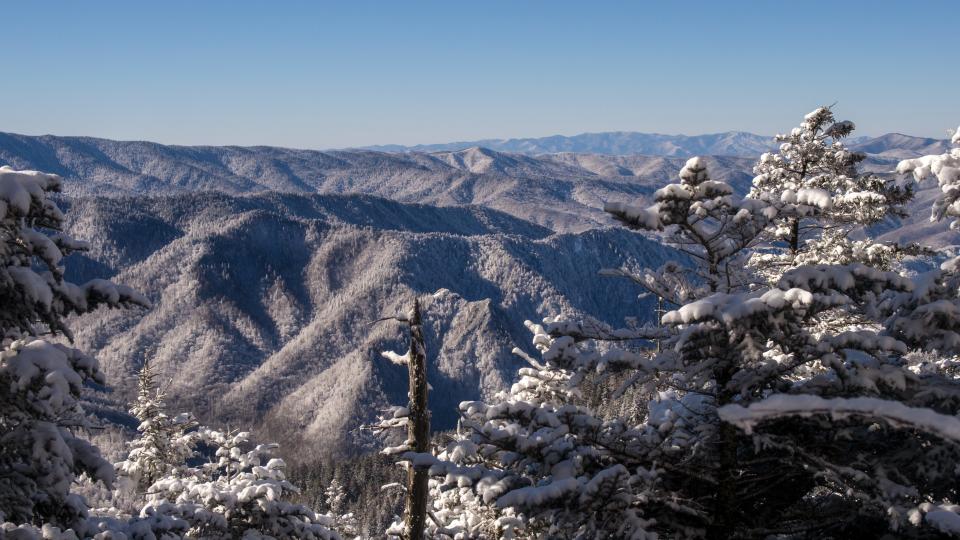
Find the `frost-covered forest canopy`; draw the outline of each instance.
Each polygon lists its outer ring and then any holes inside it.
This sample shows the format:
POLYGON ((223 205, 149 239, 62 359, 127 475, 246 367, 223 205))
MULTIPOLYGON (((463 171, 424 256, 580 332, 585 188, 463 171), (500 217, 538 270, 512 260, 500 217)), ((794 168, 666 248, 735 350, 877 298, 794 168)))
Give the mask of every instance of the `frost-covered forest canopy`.
POLYGON ((661 156, 596 153, 508 153, 479 148, 400 152, 178 147, 88 139, 0 135, 0 318, 4 334, 0 374, 0 539, 407 538, 419 526, 429 538, 934 538, 960 536, 960 369, 960 128, 943 141, 894 136, 856 138, 855 125, 823 106, 798 119, 798 125, 765 143, 749 137, 671 142, 661 156), (727 155, 687 155, 677 144, 708 145, 727 155), (411 375, 421 355, 430 392, 411 375), (421 418, 414 388, 429 396, 429 414, 421 418), (429 441, 414 433, 425 417, 432 429, 429 441))

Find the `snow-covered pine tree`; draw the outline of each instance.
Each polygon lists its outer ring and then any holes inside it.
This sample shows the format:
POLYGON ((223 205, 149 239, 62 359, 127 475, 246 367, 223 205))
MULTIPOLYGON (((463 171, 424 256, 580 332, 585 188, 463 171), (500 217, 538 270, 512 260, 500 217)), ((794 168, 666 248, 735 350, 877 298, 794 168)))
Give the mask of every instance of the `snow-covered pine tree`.
POLYGON ((186 523, 186 538, 224 538, 306 540, 331 540, 341 538, 332 528, 333 520, 327 516, 319 515, 304 505, 291 502, 290 497, 298 489, 285 479, 283 459, 273 457, 278 445, 253 443, 248 432, 226 433, 201 427, 195 440, 212 451, 214 459, 199 467, 177 467, 150 487, 140 519, 175 520, 186 523))
POLYGON ((129 288, 98 279, 79 285, 64 280, 64 256, 88 246, 62 234, 64 216, 48 194, 61 190, 60 176, 32 171, 15 171, 5 166, 0 168, 0 327, 3 350, 0 354, 0 521, 83 528, 87 510, 83 499, 70 493, 71 485, 80 473, 109 484, 114 475, 112 466, 101 457, 97 449, 78 435, 77 430, 88 424, 78 401, 84 384, 105 382, 96 361, 73 348, 36 339, 47 332, 71 336, 64 319, 69 315, 89 312, 102 306, 117 307, 149 306, 147 299, 129 288))
POLYGON ((654 294, 675 305, 681 305, 690 299, 718 291, 727 292, 739 289, 750 283, 750 276, 743 271, 748 249, 753 246, 768 221, 775 217, 775 210, 761 201, 737 197, 729 184, 711 179, 704 159, 695 157, 687 161, 679 174, 680 182, 668 185, 654 192, 655 204, 644 208, 618 202, 606 203, 605 210, 630 228, 648 231, 660 231, 664 242, 689 256, 694 262, 693 267, 684 267, 674 262, 656 271, 648 270, 633 279, 654 294))
POLYGON ((652 365, 650 351, 580 349, 576 342, 592 338, 622 341, 647 339, 660 334, 658 328, 612 329, 599 326, 549 322, 544 325, 528 324, 542 359, 536 360, 517 350, 531 365, 520 370, 520 380, 491 403, 469 402, 461 403, 461 437, 450 443, 432 464, 431 473, 436 477, 434 513, 443 526, 430 529, 460 538, 592 538, 596 537, 653 538, 656 507, 671 508, 657 517, 681 530, 689 519, 684 501, 657 480, 658 472, 649 456, 651 432, 617 418, 605 420, 578 399, 580 382, 592 374, 627 370, 642 372, 652 365))
POLYGON ((720 417, 751 432, 756 448, 783 450, 795 462, 814 472, 814 488, 804 501, 822 522, 817 523, 803 512, 795 525, 840 535, 896 533, 898 537, 926 537, 937 531, 960 535, 954 464, 960 453, 960 425, 955 418, 960 410, 960 384, 953 368, 960 346, 960 273, 960 259, 952 259, 938 269, 909 280, 892 272, 879 272, 859 265, 802 267, 785 274, 779 289, 807 291, 815 302, 840 301, 840 308, 857 312, 865 319, 883 321, 879 331, 873 328, 812 334, 808 354, 793 353, 789 365, 810 357, 810 374, 758 399, 742 399, 720 408, 720 417))
MULTIPOLYGON (((879 537, 891 523, 902 528, 906 510, 920 502, 904 493, 924 494, 919 481, 901 493, 893 485, 905 486, 910 456, 921 467, 935 466, 911 445, 894 446, 910 438, 894 426, 877 426, 873 417, 869 421, 792 418, 790 422, 772 423, 746 437, 716 412, 775 402, 783 396, 801 400, 862 397, 904 400, 932 389, 913 377, 903 359, 907 345, 874 329, 812 328, 811 322, 824 313, 842 310, 851 318, 869 319, 871 299, 881 294, 910 290, 912 282, 894 273, 884 273, 861 265, 843 266, 805 266, 787 273, 777 288, 733 295, 715 295, 668 313, 663 321, 680 329, 673 347, 677 360, 674 384, 685 389, 684 396, 702 396, 698 407, 684 406, 687 425, 678 432, 693 443, 689 463, 714 485, 698 498, 703 504, 708 538, 757 537, 779 535, 853 535, 850 524, 879 537)), ((660 429, 673 437, 676 425, 660 429)))
MULTIPOLYGON (((914 377, 918 365, 907 345, 930 348, 950 339, 951 309, 943 306, 944 295, 956 297, 957 287, 938 285, 944 277, 921 277, 922 288, 900 276, 863 266, 819 266, 803 266, 788 273, 774 290, 713 295, 668 314, 663 321, 679 330, 668 353, 658 357, 656 384, 671 387, 677 394, 655 400, 646 423, 677 447, 691 448, 681 463, 662 462, 661 480, 673 485, 680 470, 688 477, 710 479, 709 490, 694 482, 679 492, 697 502, 708 537, 771 535, 850 534, 849 523, 857 523, 879 535, 892 526, 902 534, 924 534, 918 515, 929 510, 942 517, 943 507, 924 508, 924 500, 952 500, 937 479, 946 473, 934 455, 952 455, 956 450, 951 441, 938 441, 936 453, 926 454, 914 445, 915 435, 895 421, 880 426, 875 422, 884 415, 861 415, 858 421, 824 421, 822 417, 804 426, 796 417, 748 440, 719 418, 715 410, 733 411, 761 398, 760 410, 789 393, 789 398, 814 402, 834 396, 893 400, 901 405, 927 407, 926 413, 956 409, 933 395, 957 392, 956 383, 928 363, 924 377, 914 377), (860 321, 858 328, 822 324, 826 320, 860 321), (942 325, 929 325, 930 317, 938 317, 942 325), (670 412, 660 419, 654 410, 670 412), (900 447, 883 446, 896 440, 900 447), (863 445, 849 444, 851 438, 863 445)), ((836 224, 863 224, 890 211, 890 200, 907 196, 911 191, 894 189, 887 199, 856 193, 844 197, 841 204, 812 205, 822 210, 843 210, 847 216, 826 216, 836 224)), ((797 210, 798 205, 776 204, 776 198, 757 197, 777 209, 775 222, 797 210)), ((808 117, 808 124, 824 123, 827 119, 823 110, 808 117)), ((816 198, 804 193, 798 203, 816 198)), ((802 214, 824 219, 824 213, 802 214)), ((922 436, 919 446, 932 444, 922 436)))
MULTIPOLYGON (((465 403, 461 406, 463 437, 449 446, 431 470, 438 475, 436 513, 447 530, 469 537, 522 536, 592 537, 597 536, 644 538, 659 529, 677 531, 696 530, 698 510, 690 498, 675 490, 681 485, 661 482, 657 466, 676 444, 660 448, 662 440, 655 429, 590 409, 582 397, 584 380, 606 395, 599 402, 621 399, 622 393, 638 386, 643 390, 631 392, 632 399, 646 395, 641 404, 629 407, 632 417, 671 415, 664 407, 647 411, 646 402, 660 391, 671 392, 669 381, 659 387, 654 374, 673 367, 674 355, 653 356, 649 339, 669 337, 659 328, 645 327, 613 329, 594 321, 581 323, 547 320, 544 325, 528 324, 542 359, 525 357, 532 367, 521 369, 519 381, 493 404, 465 403), (619 388, 598 379, 618 374, 619 388), (635 344, 632 348, 610 347, 608 343, 635 344)), ((681 169, 679 182, 656 191, 654 205, 644 208, 618 203, 607 204, 606 210, 633 229, 663 232, 663 239, 689 256, 689 268, 674 261, 657 270, 604 272, 628 277, 669 303, 679 305, 715 292, 740 290, 750 283, 742 268, 748 251, 773 215, 762 201, 738 198, 728 184, 711 180, 703 159, 693 158, 681 169)), ((690 480, 696 482, 698 473, 691 473, 690 480)))
POLYGON ((337 516, 342 515, 346 508, 346 493, 341 483, 334 477, 324 492, 326 507, 330 513, 337 516))
MULTIPOLYGON (((659 425, 657 432, 692 445, 701 455, 688 457, 691 471, 715 484, 696 499, 701 503, 708 537, 864 533, 880 535, 890 528, 902 535, 925 535, 924 524, 946 531, 956 496, 942 479, 951 477, 943 464, 952 462, 958 449, 952 435, 923 424, 922 417, 949 427, 948 416, 957 414, 955 378, 927 362, 918 368, 917 355, 927 360, 956 342, 957 284, 948 280, 957 263, 949 262, 940 271, 922 276, 915 283, 899 275, 861 266, 803 266, 787 273, 775 288, 767 291, 715 294, 668 314, 663 321, 680 329, 672 347, 676 364, 669 368, 670 353, 657 359, 681 399, 659 400, 675 413, 662 422, 651 413, 646 424, 659 425), (718 407, 729 421, 751 428, 760 420, 780 419, 765 426, 769 431, 745 440, 715 414, 718 407), (861 320, 861 327, 811 326, 828 312, 832 319, 839 310, 846 314, 845 321, 861 320), (910 351, 910 346, 928 349, 925 355, 910 351)), ((663 481, 682 468, 667 461, 663 481)), ((866 210, 881 215, 882 208, 866 210)))
MULTIPOLYGON (((786 274, 777 289, 733 294, 718 293, 669 313, 663 322, 680 330, 668 349, 656 358, 637 357, 635 383, 649 387, 651 398, 643 424, 630 426, 616 420, 602 422, 564 395, 557 369, 528 370, 505 402, 494 404, 464 403, 465 424, 474 431, 469 439, 452 444, 432 471, 443 476, 449 491, 467 486, 499 512, 500 524, 528 534, 640 536, 655 532, 671 537, 684 536, 720 538, 865 534, 879 536, 891 530, 904 537, 923 535, 942 528, 956 500, 951 469, 959 451, 948 415, 958 413, 958 381, 931 369, 924 373, 912 359, 908 344, 887 334, 928 328, 926 339, 914 334, 910 344, 956 339, 956 318, 946 319, 938 330, 922 323, 926 310, 908 303, 917 294, 912 281, 894 273, 852 265, 802 267, 786 274), (889 320, 887 330, 812 329, 811 319, 839 309, 865 319, 879 315, 889 320), (594 471, 602 464, 607 475, 622 474, 620 484, 594 471), (608 490, 593 498, 597 484, 608 490), (749 434, 734 427, 753 427, 749 434)), ((628 359, 627 351, 598 352, 533 326, 544 364, 593 366, 593 358, 628 359)), ((956 311, 956 287, 937 289, 951 297, 956 311)), ((942 305, 941 299, 924 297, 927 306, 942 305)))
POLYGON ((779 152, 763 154, 754 169, 755 176, 749 197, 761 200, 777 209, 777 217, 770 225, 768 239, 783 244, 754 253, 750 263, 772 284, 787 270, 800 265, 829 262, 839 264, 857 262, 878 264, 898 254, 898 246, 876 244, 868 241, 853 241, 849 234, 858 228, 878 222, 888 216, 903 215, 902 205, 912 197, 912 190, 892 183, 876 175, 859 173, 858 165, 867 156, 849 150, 842 141, 854 131, 853 121, 836 121, 831 107, 820 107, 805 116, 803 122, 788 134, 778 134, 775 139, 780 143, 779 152))
POLYGON ((136 502, 142 503, 150 486, 160 478, 183 466, 194 453, 195 439, 187 431, 198 426, 188 414, 182 414, 172 418, 168 414, 165 402, 165 393, 159 386, 152 365, 147 360, 138 374, 138 391, 136 401, 129 411, 139 420, 138 437, 129 443, 130 450, 126 459, 115 465, 118 475, 118 491, 125 495, 130 493, 136 502))
POLYGON ((335 476, 324 491, 325 504, 326 512, 332 520, 334 524, 334 528, 343 535, 347 537, 356 537, 358 534, 359 524, 356 516, 351 512, 347 511, 348 505, 347 492, 344 486, 335 476))

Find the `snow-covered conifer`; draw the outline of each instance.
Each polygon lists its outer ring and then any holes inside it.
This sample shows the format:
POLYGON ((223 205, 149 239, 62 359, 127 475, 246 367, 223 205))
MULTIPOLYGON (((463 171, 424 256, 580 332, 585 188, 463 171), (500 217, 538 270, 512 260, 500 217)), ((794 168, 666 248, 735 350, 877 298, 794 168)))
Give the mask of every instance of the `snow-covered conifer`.
MULTIPOLYGON (((662 318, 670 332, 648 327, 614 330, 594 322, 545 321, 544 325, 529 324, 541 359, 530 358, 510 392, 492 401, 461 404, 463 434, 430 462, 436 484, 435 513, 446 532, 465 538, 490 536, 625 537, 695 537, 842 536, 854 534, 918 536, 944 530, 956 506, 951 468, 959 450, 950 417, 960 411, 960 385, 923 351, 952 351, 960 342, 952 263, 915 279, 861 264, 804 264, 783 274, 773 287, 747 286, 736 274, 762 228, 792 215, 802 205, 833 209, 833 195, 820 201, 818 191, 797 195, 796 201, 758 197, 744 204, 709 180, 698 160, 692 160, 681 175, 682 183, 662 189, 650 209, 611 203, 607 210, 634 228, 653 230, 670 227, 667 237, 698 263, 689 280, 678 280, 674 271, 630 272, 634 280, 678 306, 662 318), (618 400, 629 387, 642 404, 627 417, 602 416, 583 403, 582 383, 616 372, 621 386, 608 386, 606 400, 618 400), (643 340, 665 338, 663 352, 655 354, 643 340), (683 294, 700 281, 710 290, 683 294)), ((858 212, 853 205, 835 223, 855 223, 875 207, 858 212)), ((883 261, 885 255, 851 242, 865 260, 883 261)), ((853 127, 842 125, 824 130, 839 137, 853 127)), ((807 119, 813 125, 827 121, 823 111, 807 119)))
POLYGON ((346 510, 346 493, 344 488, 337 478, 333 478, 324 493, 326 506, 330 513, 336 515, 340 515, 346 510))
MULTIPOLYGON (((521 379, 500 402, 462 404, 463 423, 470 435, 451 443, 430 469, 446 492, 477 498, 491 510, 488 517, 475 523, 452 515, 445 528, 460 527, 464 538, 484 529, 523 535, 644 537, 651 534, 710 538, 870 534, 894 531, 902 537, 921 536, 939 526, 956 503, 951 468, 960 451, 952 418, 960 409, 960 384, 935 370, 918 370, 908 343, 895 337, 918 310, 907 301, 918 293, 913 280, 860 265, 805 266, 787 273, 776 288, 731 294, 717 293, 668 313, 663 321, 678 332, 659 356, 613 348, 604 352, 570 337, 590 335, 569 324, 531 325, 542 360, 521 372, 521 379), (632 383, 646 388, 645 418, 638 424, 601 419, 587 408, 577 405, 571 384, 601 366, 615 367, 633 364, 632 383), (861 329, 813 328, 812 319, 837 309, 859 319, 884 321, 861 329)), ((956 333, 955 319, 940 319, 940 329, 928 326, 930 335, 949 343, 956 333)))
POLYGON ((252 443, 247 432, 226 433, 201 427, 198 431, 198 440, 213 450, 213 460, 199 467, 178 467, 149 487, 146 505, 140 513, 140 520, 153 516, 180 519, 188 524, 187 538, 299 539, 320 540, 339 539, 339 535, 331 530, 333 520, 289 499, 298 489, 285 478, 283 460, 272 456, 279 445, 252 443))
POLYGON ((657 272, 648 272, 635 280, 653 293, 678 306, 690 298, 703 296, 711 292, 735 290, 749 284, 749 276, 742 271, 748 248, 752 246, 770 219, 775 216, 775 210, 758 200, 738 198, 728 184, 711 179, 704 160, 696 157, 687 161, 679 173, 680 183, 670 184, 656 191, 654 205, 644 208, 618 202, 605 204, 605 210, 631 228, 652 231, 662 231, 664 241, 689 256, 696 263, 692 269, 674 264, 657 272), (692 278, 680 282, 677 274, 690 273, 692 278), (696 291, 697 284, 705 288, 696 291))
POLYGON ((48 194, 60 191, 62 182, 60 176, 32 171, 15 171, 4 165, 0 170, 0 228, 3 232, 3 249, 0 253, 0 295, 4 306, 0 313, 0 327, 7 338, 39 335, 47 331, 71 336, 63 318, 69 315, 89 312, 103 305, 114 307, 129 307, 149 304, 140 294, 127 287, 98 279, 79 285, 64 280, 63 258, 71 253, 89 249, 87 244, 64 235, 62 231, 64 216, 48 194))
POLYGON ((624 340, 649 338, 660 331, 654 328, 613 330, 595 324, 585 325, 559 322, 543 325, 527 324, 534 333, 534 344, 543 355, 540 361, 518 351, 531 365, 520 370, 520 380, 493 403, 465 402, 461 406, 463 436, 450 443, 432 464, 431 473, 436 477, 434 515, 442 525, 434 528, 460 538, 595 537, 653 538, 654 526, 648 515, 655 506, 672 506, 679 510, 670 517, 663 515, 664 524, 684 522, 683 503, 670 493, 669 487, 657 484, 657 473, 647 455, 650 432, 616 419, 604 420, 586 406, 577 404, 578 385, 590 373, 629 369, 638 370, 650 361, 650 355, 642 351, 611 350, 609 354, 595 350, 579 351, 574 334, 582 339, 607 339, 624 340))
MULTIPOLYGON (((850 245, 850 233, 860 227, 875 223, 891 215, 903 215, 902 205, 912 196, 912 190, 898 186, 876 175, 859 173, 858 165, 866 156, 848 149, 842 141, 856 128, 851 121, 836 121, 831 107, 820 107, 805 116, 803 122, 789 133, 775 136, 780 145, 778 153, 763 153, 754 169, 755 175, 749 197, 764 201, 777 210, 768 232, 770 239, 784 243, 782 249, 773 248, 759 251, 752 256, 751 264, 772 283, 788 269, 803 264, 835 261, 841 263, 870 262, 866 257, 879 254, 882 249, 863 245, 850 245)), ((885 247, 897 254, 895 245, 885 247)))
POLYGON ((48 194, 61 190, 61 179, 56 175, 0 167, 0 288, 0 331, 3 341, 0 356, 0 518, 18 523, 50 523, 50 527, 82 527, 87 508, 82 498, 71 493, 71 485, 80 473, 108 484, 113 481, 113 468, 96 449, 75 432, 88 424, 79 402, 84 384, 105 382, 95 360, 70 347, 38 340, 35 336, 50 332, 71 336, 64 319, 69 315, 89 312, 101 306, 120 307, 147 306, 150 302, 131 289, 101 279, 78 285, 64 280, 63 256, 86 249, 86 244, 62 235, 64 216, 48 194))
MULTIPOLYGON (((778 290, 810 293, 809 306, 839 302, 835 308, 853 312, 868 320, 881 321, 881 326, 819 332, 765 355, 796 373, 780 388, 748 397, 744 392, 720 408, 720 417, 751 432, 754 448, 785 452, 791 461, 816 474, 806 481, 813 486, 794 511, 807 509, 791 520, 797 530, 844 531, 847 523, 857 522, 860 534, 880 535, 889 529, 901 537, 922 536, 939 527, 956 499, 950 466, 960 451, 952 426, 960 406, 957 397, 960 386, 952 373, 928 362, 930 353, 956 355, 955 341, 957 298, 956 277, 950 265, 915 279, 856 265, 848 266, 806 266, 786 273, 778 290), (822 521, 819 525, 808 518, 814 511, 822 521)), ((754 310, 737 309, 742 316, 754 310)), ((757 379, 756 370, 747 376, 757 379)))
POLYGON ((119 490, 125 493, 132 492, 134 499, 142 503, 149 487, 160 478, 179 467, 185 466, 186 462, 194 453, 194 437, 186 432, 197 425, 187 414, 170 417, 166 411, 165 394, 156 381, 156 375, 149 361, 144 363, 138 375, 138 391, 137 398, 130 411, 140 422, 138 426, 139 436, 129 443, 130 450, 126 459, 115 466, 119 477, 119 490))
POLYGON ((347 511, 348 500, 347 499, 347 492, 342 483, 335 476, 324 491, 325 509, 327 514, 333 522, 333 528, 346 537, 356 537, 358 533, 359 524, 355 515, 347 511))

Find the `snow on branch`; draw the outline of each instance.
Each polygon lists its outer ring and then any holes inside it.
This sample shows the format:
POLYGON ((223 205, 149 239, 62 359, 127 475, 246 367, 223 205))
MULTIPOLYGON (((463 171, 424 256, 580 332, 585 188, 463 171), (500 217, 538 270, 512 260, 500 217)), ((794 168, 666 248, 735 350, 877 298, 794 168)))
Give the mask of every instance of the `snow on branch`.
POLYGON ((717 293, 704 299, 687 304, 678 309, 666 313, 663 318, 663 323, 667 325, 683 325, 712 320, 731 325, 744 318, 790 309, 808 309, 816 305, 831 307, 845 304, 846 300, 842 297, 812 293, 801 288, 792 288, 787 290, 773 289, 762 292, 731 294, 717 293))
POLYGON ((381 356, 387 359, 394 364, 399 365, 407 365, 409 362, 409 352, 404 354, 399 354, 395 352, 391 351, 382 351, 381 356))
POLYGON ((778 287, 782 289, 797 287, 813 292, 834 292, 849 293, 855 290, 862 290, 878 293, 892 290, 901 291, 911 291, 914 285, 913 281, 895 272, 883 271, 858 263, 846 265, 808 265, 797 268, 785 273, 779 282, 778 287))
POLYGON ((920 430, 951 441, 960 442, 960 421, 957 417, 938 413, 930 409, 909 407, 900 402, 867 397, 851 398, 824 398, 813 395, 798 395, 776 394, 745 407, 735 404, 722 406, 717 410, 721 420, 734 424, 749 433, 759 422, 790 416, 808 417, 815 415, 827 415, 835 419, 857 416, 883 420, 895 427, 920 430))
MULTIPOLYGON (((897 164, 896 172, 902 174, 912 173, 914 178, 918 183, 930 175, 937 178, 941 193, 934 202, 931 214, 931 221, 937 221, 947 217, 960 218, 960 127, 953 134, 951 142, 957 146, 946 153, 938 155, 927 155, 912 159, 903 160, 897 164)), ((955 219, 951 224, 952 229, 960 226, 960 219, 955 219)))

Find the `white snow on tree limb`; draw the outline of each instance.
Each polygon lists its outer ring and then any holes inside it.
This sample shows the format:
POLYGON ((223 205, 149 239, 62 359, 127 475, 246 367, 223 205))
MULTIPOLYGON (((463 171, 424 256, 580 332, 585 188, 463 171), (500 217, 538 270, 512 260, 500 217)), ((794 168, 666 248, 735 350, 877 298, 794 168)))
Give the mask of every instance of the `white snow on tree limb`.
POLYGON ((403 354, 399 354, 395 352, 391 351, 381 351, 381 356, 387 359, 393 363, 399 365, 407 365, 410 359, 409 352, 403 354))
POLYGON ((776 394, 745 407, 733 404, 720 407, 718 413, 722 420, 735 424, 749 433, 758 423, 768 420, 790 416, 810 416, 823 414, 838 419, 854 416, 860 416, 883 420, 895 427, 924 431, 946 439, 960 442, 960 418, 953 416, 941 414, 926 408, 912 408, 900 402, 867 397, 849 398, 825 398, 813 395, 798 395, 776 394))
POLYGON ((960 127, 954 133, 951 139, 952 143, 957 146, 946 153, 938 155, 928 155, 902 161, 898 163, 896 171, 901 174, 911 173, 918 182, 931 175, 936 177, 941 192, 935 201, 931 213, 931 221, 937 221, 947 217, 955 218, 950 227, 957 228, 960 224, 960 127))

